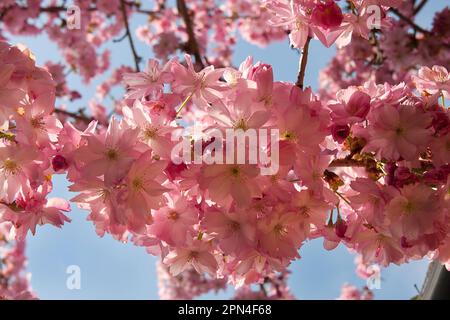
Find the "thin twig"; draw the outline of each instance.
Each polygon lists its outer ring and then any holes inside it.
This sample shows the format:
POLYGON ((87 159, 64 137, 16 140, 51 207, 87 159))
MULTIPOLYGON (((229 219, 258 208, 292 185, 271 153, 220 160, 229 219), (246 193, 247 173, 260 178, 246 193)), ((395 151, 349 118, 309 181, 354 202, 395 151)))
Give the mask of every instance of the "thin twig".
POLYGON ((414 10, 413 15, 417 15, 423 8, 426 4, 427 4, 428 0, 422 0, 417 6, 414 10))
MULTIPOLYGON (((40 7, 39 11, 41 12, 52 13, 67 12, 67 11, 69 7, 63 5, 61 6, 56 6, 40 7)), ((95 11, 98 9, 95 7, 90 7, 86 9, 89 11, 95 11)), ((28 10, 28 7, 21 7, 22 10, 28 10)))
POLYGON ((124 34, 124 35, 119 38, 115 39, 113 39, 113 42, 116 43, 123 41, 127 36, 127 33, 124 34))
MULTIPOLYGON (((349 205, 351 206, 351 205, 350 201, 343 196, 340 192, 336 191, 335 192, 336 196, 337 195, 349 205)), ((337 212, 339 213, 339 211, 337 212)), ((339 218, 339 214, 338 215, 339 218)))
POLYGON ((259 284, 260 289, 264 296, 264 297, 268 297, 268 294, 266 288, 265 289, 264 284, 259 284))
POLYGON ((122 13, 127 36, 129 40, 129 42, 134 59, 135 63, 135 68, 137 72, 140 72, 139 61, 140 63, 141 59, 138 55, 136 49, 134 45, 133 39, 131 34, 129 25, 128 20, 126 8, 126 4, 124 0, 121 0, 121 9, 122 13))
POLYGON ((154 17, 161 13, 162 12, 157 11, 141 9, 135 9, 134 11, 138 13, 149 15, 149 16, 154 17))
POLYGON ((404 15, 396 9, 395 8, 391 8, 390 11, 396 15, 402 20, 409 25, 415 30, 427 35, 431 35, 431 33, 430 31, 425 29, 418 25, 411 19, 408 17, 404 15))
POLYGON ((311 36, 308 36, 302 52, 299 64, 299 68, 298 73, 296 84, 299 88, 303 89, 304 85, 304 80, 306 69, 308 59, 309 45, 311 40, 311 36))
POLYGON ((327 166, 331 168, 340 167, 365 167, 366 165, 366 163, 365 162, 352 159, 335 159, 327 166))
POLYGON ((187 45, 188 47, 186 51, 194 55, 197 66, 198 64, 202 68, 206 67, 205 66, 202 59, 197 41, 195 37, 194 31, 190 15, 188 9, 184 0, 177 0, 177 8, 179 13, 182 17, 186 27, 186 31, 188 35, 188 41, 187 45))
POLYGON ((83 110, 81 109, 77 112, 71 112, 66 110, 58 109, 54 109, 54 112, 57 113, 82 121, 88 124, 89 123, 95 119, 86 116, 86 115, 83 114, 83 110))

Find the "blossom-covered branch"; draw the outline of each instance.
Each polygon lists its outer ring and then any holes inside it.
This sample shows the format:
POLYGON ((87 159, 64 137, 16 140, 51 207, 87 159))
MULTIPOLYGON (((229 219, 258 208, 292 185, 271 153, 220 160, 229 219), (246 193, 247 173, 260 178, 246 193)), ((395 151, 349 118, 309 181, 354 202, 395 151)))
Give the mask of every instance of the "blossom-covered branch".
MULTIPOLYGON (((448 8, 436 14, 430 31, 434 36, 419 37, 409 24, 389 16, 385 0, 353 1, 350 9, 341 8, 335 0, 310 1, 266 0, 261 8, 254 0, 228 1, 217 7, 215 1, 179 1, 171 6, 158 0, 151 9, 124 0, 77 1, 84 18, 78 29, 69 29, 58 1, 46 10, 39 1, 1 3, 0 83, 0 226, 8 226, 9 233, 19 242, 46 223, 58 228, 69 222, 69 201, 51 197, 53 175, 64 174, 76 196, 69 200, 85 210, 99 237, 108 233, 121 242, 130 241, 160 258, 159 273, 164 297, 194 297, 209 290, 219 290, 229 284, 238 288, 235 298, 292 299, 286 284, 286 270, 299 256, 300 247, 309 240, 320 238, 326 251, 344 245, 360 255, 361 265, 378 264, 383 267, 431 256, 448 267, 450 263, 449 161, 450 117, 444 102, 450 97, 448 8), (253 44, 264 45, 288 37, 292 46, 302 51, 297 82, 275 81, 272 66, 249 57, 236 68, 230 64, 237 36, 253 44), (324 46, 338 45, 336 55, 320 75, 320 88, 316 92, 304 85, 310 41, 320 41, 324 46), (45 35, 61 49, 63 62, 51 61, 40 67, 28 47, 12 44, 15 35, 45 35), (112 72, 97 87, 85 110, 72 111, 65 104, 80 99, 87 89, 72 90, 67 75, 79 77, 87 83, 108 71, 112 72), (150 47, 156 57, 148 59, 144 70, 140 70, 129 23, 135 14, 147 14, 153 23, 139 27, 136 36, 150 47), (105 44, 125 34, 132 48, 134 64, 112 67, 105 44), (381 19, 371 19, 369 5, 378 5, 381 19), (120 85, 126 90, 122 100, 111 92, 120 85), (249 145, 234 143, 237 134, 245 134, 249 145), (177 56, 187 52, 182 63, 177 56)), ((415 23, 413 1, 389 1, 390 6, 415 23)), ((346 286, 342 297, 371 298, 371 292, 346 286)))

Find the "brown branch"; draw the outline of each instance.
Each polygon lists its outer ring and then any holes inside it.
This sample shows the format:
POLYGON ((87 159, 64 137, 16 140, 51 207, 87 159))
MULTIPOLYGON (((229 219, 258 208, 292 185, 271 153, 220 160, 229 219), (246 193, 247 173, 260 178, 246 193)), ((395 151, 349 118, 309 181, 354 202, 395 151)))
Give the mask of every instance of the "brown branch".
POLYGON ((205 66, 202 59, 197 41, 195 37, 192 21, 189 13, 188 9, 184 0, 177 0, 177 8, 179 13, 182 17, 186 27, 186 31, 188 35, 188 41, 187 45, 189 53, 194 55, 197 66, 198 64, 203 69, 205 66))
POLYGON ((426 4, 427 4, 428 0, 422 0, 417 6, 414 10, 413 14, 416 15, 421 11, 426 4))
POLYGON ((71 112, 66 110, 58 109, 55 108, 54 111, 56 113, 64 115, 84 122, 88 124, 92 121, 94 120, 94 119, 85 115, 84 114, 83 109, 81 109, 77 112, 71 112))
POLYGON ((127 37, 127 33, 125 33, 125 34, 120 37, 120 38, 115 39, 111 40, 114 42, 112 43, 117 43, 122 41, 127 37))
POLYGON ((367 164, 363 161, 360 161, 352 159, 335 159, 330 163, 328 167, 332 168, 335 167, 365 167, 366 165, 367 164))
POLYGON ((154 17, 158 15, 159 14, 161 13, 158 11, 149 10, 141 9, 135 9, 134 11, 138 13, 149 15, 150 17, 154 17))
POLYGON ((266 288, 265 289, 264 284, 260 283, 259 286, 261 292, 263 293, 264 297, 268 297, 268 294, 266 288))
POLYGON ((418 25, 410 18, 404 15, 396 9, 395 8, 391 8, 390 11, 393 13, 403 21, 413 28, 414 30, 422 33, 427 35, 431 35, 431 33, 430 31, 425 29, 418 25))
POLYGON ((130 30, 127 14, 126 8, 126 4, 124 0, 121 0, 121 9, 127 36, 129 40, 129 42, 133 56, 135 63, 135 68, 137 72, 140 72, 140 69, 139 64, 141 60, 137 53, 133 40, 130 30))
POLYGON ((308 59, 309 47, 310 42, 312 38, 309 35, 308 37, 305 44, 300 58, 298 74, 296 83, 295 85, 301 89, 303 89, 304 85, 304 80, 306 69, 308 59))

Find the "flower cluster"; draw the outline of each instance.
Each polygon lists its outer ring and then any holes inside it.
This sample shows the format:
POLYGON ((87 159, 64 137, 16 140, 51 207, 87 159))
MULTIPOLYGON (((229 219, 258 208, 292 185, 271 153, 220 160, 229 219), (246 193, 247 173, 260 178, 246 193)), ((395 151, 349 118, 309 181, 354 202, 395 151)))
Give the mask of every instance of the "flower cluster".
POLYGON ((36 299, 35 294, 31 291, 30 282, 31 274, 25 274, 24 271, 26 265, 25 248, 25 241, 16 241, 10 238, 11 230, 11 224, 7 223, 0 223, 0 300, 25 300, 36 299))
MULTIPOLYGON (((9 236, 17 240, 17 251, 29 230, 34 235, 37 225, 50 224, 59 227, 70 220, 63 212, 70 211, 69 201, 50 197, 53 174, 65 174, 76 197, 70 200, 86 211, 99 236, 109 234, 121 242, 130 241, 162 259, 158 268, 165 298, 191 298, 229 283, 238 288, 236 298, 292 298, 286 284, 286 271, 291 262, 300 258, 299 250, 307 240, 321 238, 326 251, 344 245, 359 255, 358 274, 370 277, 369 265, 399 264, 429 256, 450 267, 450 165, 450 114, 444 103, 450 97, 448 9, 436 14, 432 32, 423 30, 412 21, 417 10, 410 1, 353 0, 347 8, 332 0, 266 0, 261 7, 256 1, 192 1, 176 0, 176 8, 156 0, 152 11, 133 1, 74 1, 84 13, 79 29, 61 28, 59 24, 67 8, 54 2, 27 1, 28 6, 10 1, 0 4, 1 24, 9 35, 45 33, 62 49, 65 61, 87 82, 109 69, 109 52, 100 50, 103 44, 125 32, 116 42, 129 38, 136 70, 122 65, 97 87, 97 97, 89 105, 91 115, 55 107, 56 97, 76 100, 82 94, 69 88, 63 64, 46 63, 46 68, 37 67, 30 50, 0 41, 0 226, 7 226, 9 236), (238 34, 251 43, 264 45, 289 35, 292 46, 303 51, 296 84, 274 80, 272 66, 248 58, 237 68, 229 63, 238 34), (321 75, 321 88, 317 94, 303 85, 309 41, 315 37, 328 47, 334 43, 341 49, 321 75), (156 58, 148 60, 143 72, 129 29, 129 19, 136 14, 146 14, 153 22, 138 29, 138 37, 152 47, 156 58), (123 84, 126 91, 122 100, 111 96, 112 88, 123 84), (107 110, 105 97, 113 99, 112 113, 107 110), (253 291, 251 285, 257 283, 261 290, 253 291), (44 28, 36 27, 44 16, 44 28), (387 12, 399 15, 396 21, 387 12)), ((346 286, 341 297, 369 299, 371 294, 346 286)))
POLYGON ((70 205, 66 200, 57 198, 46 199, 52 188, 52 175, 56 170, 58 160, 56 156, 58 136, 62 128, 62 124, 53 113, 55 98, 55 84, 50 75, 46 70, 36 66, 31 53, 26 48, 12 47, 4 42, 0 42, 0 59, 2 63, 0 67, 0 117, 1 129, 0 134, 2 138, 0 145, 0 222, 11 222, 17 240, 23 240, 29 230, 34 234, 37 225, 50 224, 59 227, 70 220, 60 211, 70 211, 70 205))
POLYGON ((157 266, 157 270, 159 293, 160 298, 166 300, 184 300, 193 299, 206 293, 211 292, 216 293, 226 288, 226 279, 217 279, 206 276, 197 272, 192 268, 175 277, 170 274, 168 267, 158 261, 157 266))
POLYGON ((306 239, 323 237, 325 249, 332 249, 341 243, 361 254, 365 264, 376 263, 385 266, 420 258, 445 246, 448 226, 448 145, 449 118, 447 110, 439 103, 441 96, 447 94, 446 69, 434 66, 433 71, 421 70, 416 81, 418 91, 435 90, 427 95, 416 96, 411 88, 403 83, 393 86, 376 84, 370 81, 359 87, 350 87, 338 92, 336 98, 325 104, 308 89, 302 90, 290 83, 274 82, 271 67, 248 59, 237 69, 208 67, 197 72, 188 55, 185 66, 175 59, 162 66, 151 60, 144 72, 125 75, 124 81, 128 88, 122 121, 112 119, 107 129, 97 128, 94 122, 83 133, 68 125, 58 137, 64 148, 59 154, 65 159, 72 191, 81 192, 72 200, 91 212, 89 216, 101 236, 106 232, 123 241, 131 234, 135 243, 149 248, 150 252, 160 254, 174 276, 191 268, 214 276, 226 277, 237 286, 261 281, 274 272, 284 270, 292 260, 299 258, 298 251, 306 239), (279 151, 278 172, 267 176, 261 174, 262 163, 206 163, 214 156, 230 147, 230 141, 203 137, 201 149, 204 161, 200 163, 189 161, 177 163, 174 158, 175 143, 172 136, 188 134, 194 146, 197 142, 191 131, 182 129, 176 115, 190 122, 221 131, 228 129, 245 132, 266 128, 277 128, 279 151), (177 101, 181 106, 176 114, 170 101, 177 101))
MULTIPOLYGON (((352 86, 357 86, 370 79, 378 83, 387 83, 395 85, 403 81, 409 84, 414 80, 410 75, 417 75, 417 66, 426 66, 431 68, 435 65, 441 65, 448 68, 448 62, 450 58, 448 27, 447 22, 450 16, 450 9, 447 8, 437 13, 433 21, 432 30, 417 30, 417 26, 412 26, 403 19, 395 20, 391 18, 390 25, 382 25, 377 32, 369 33, 369 41, 360 37, 356 37, 346 46, 337 50, 337 54, 320 74, 320 81, 321 85, 320 94, 324 99, 332 99, 339 90, 352 86)), ((398 9, 402 17, 413 20, 418 13, 414 11, 413 3, 409 1, 402 1, 398 9)))
POLYGON ((344 284, 341 289, 341 293, 339 297, 336 299, 341 300, 372 300, 373 298, 373 293, 366 287, 360 290, 357 288, 353 286, 348 284, 344 284))
POLYGON ((289 37, 291 45, 296 48, 302 49, 307 45, 308 39, 313 37, 321 41, 325 46, 329 47, 336 42, 338 47, 343 47, 347 45, 351 42, 353 37, 360 37, 368 40, 372 30, 390 25, 390 20, 386 14, 389 7, 394 8, 399 6, 402 1, 398 0, 390 1, 378 0, 366 1, 368 0, 349 1, 349 12, 344 13, 336 0, 313 1, 268 0, 265 0, 265 6, 272 16, 270 20, 273 26, 285 27, 289 32, 289 37))

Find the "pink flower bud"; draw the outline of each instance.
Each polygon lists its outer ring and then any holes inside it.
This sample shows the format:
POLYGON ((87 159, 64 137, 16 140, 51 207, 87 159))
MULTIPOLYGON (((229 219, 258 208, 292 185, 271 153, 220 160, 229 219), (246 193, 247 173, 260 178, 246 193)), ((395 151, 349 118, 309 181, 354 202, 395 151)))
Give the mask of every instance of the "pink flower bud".
POLYGON ((337 142, 340 143, 344 142, 350 133, 350 127, 347 125, 341 125, 335 124, 331 126, 331 131, 333 139, 337 142))
POLYGON ((371 99, 369 95, 365 93, 360 91, 357 91, 353 93, 345 107, 346 110, 350 115, 361 118, 361 119, 365 119, 369 111, 370 107, 370 101, 371 99))
POLYGON ((340 26, 343 20, 343 15, 341 9, 333 0, 329 0, 325 3, 320 3, 315 6, 312 12, 311 19, 312 23, 327 30, 340 26))
POLYGON ((164 171, 168 176, 171 181, 175 180, 178 176, 179 177, 181 172, 187 169, 187 167, 185 163, 176 164, 171 161, 171 162, 168 163, 168 165, 164 171))
POLYGON ((271 65, 259 63, 253 67, 251 78, 252 80, 256 81, 258 90, 260 96, 265 97, 270 96, 272 92, 273 84, 273 71, 271 65))
POLYGON ((345 221, 339 217, 336 222, 335 227, 335 231, 336 235, 340 238, 344 238, 348 227, 346 221, 345 221))
POLYGON ((52 166, 55 171, 56 172, 63 171, 67 169, 69 165, 68 164, 65 158, 61 155, 56 155, 52 160, 52 166))
POLYGON ((405 167, 399 167, 395 172, 395 186, 399 187, 400 188, 407 184, 409 184, 414 183, 418 181, 417 177, 407 168, 405 167))

